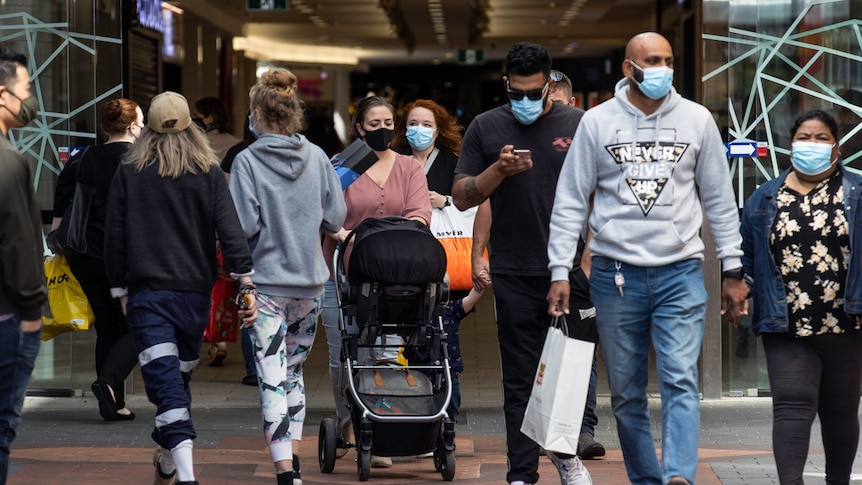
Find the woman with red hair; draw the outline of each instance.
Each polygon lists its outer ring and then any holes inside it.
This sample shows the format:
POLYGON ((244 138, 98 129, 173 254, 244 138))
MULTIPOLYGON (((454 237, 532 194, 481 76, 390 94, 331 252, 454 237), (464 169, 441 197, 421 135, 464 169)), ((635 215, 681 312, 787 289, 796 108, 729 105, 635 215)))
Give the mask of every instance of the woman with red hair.
POLYGON ((451 204, 451 190, 453 183, 454 173, 461 147, 463 127, 458 124, 456 119, 442 106, 431 100, 419 99, 408 104, 405 109, 406 115, 400 119, 392 143, 392 149, 399 153, 412 154, 425 168, 432 208, 437 209, 451 204))

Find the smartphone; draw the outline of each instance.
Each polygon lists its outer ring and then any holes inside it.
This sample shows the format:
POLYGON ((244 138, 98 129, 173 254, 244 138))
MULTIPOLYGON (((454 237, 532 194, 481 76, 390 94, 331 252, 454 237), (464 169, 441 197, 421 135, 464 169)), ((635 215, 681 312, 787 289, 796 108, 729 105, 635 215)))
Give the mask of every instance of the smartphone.
POLYGON ((523 160, 530 160, 531 158, 531 150, 527 149, 515 149, 514 148, 513 153, 523 160))

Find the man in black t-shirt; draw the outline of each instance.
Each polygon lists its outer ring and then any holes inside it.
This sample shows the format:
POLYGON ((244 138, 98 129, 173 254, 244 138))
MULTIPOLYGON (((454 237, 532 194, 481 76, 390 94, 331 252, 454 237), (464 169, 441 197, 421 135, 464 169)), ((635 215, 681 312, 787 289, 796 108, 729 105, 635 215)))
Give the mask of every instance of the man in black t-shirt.
MULTIPOLYGON (((551 60, 546 49, 540 45, 523 42, 514 46, 507 55, 505 86, 510 103, 480 114, 470 125, 465 135, 455 177, 453 197, 456 206, 463 210, 490 198, 491 214, 479 211, 475 233, 490 230, 490 257, 489 268, 493 285, 501 359, 509 468, 506 479, 512 484, 529 484, 538 482, 539 446, 520 431, 550 319, 547 314, 546 294, 550 286, 547 252, 550 219, 555 189, 563 161, 584 111, 552 102, 547 97, 555 82, 549 78, 551 60)), ((571 287, 570 306, 581 310, 568 316, 569 335, 592 341, 596 341, 595 312, 589 297, 589 286, 579 264, 583 244, 581 240, 570 278, 571 287)), ((577 457, 547 452, 548 456, 559 469, 564 485, 585 485, 591 483, 588 473, 577 457)))

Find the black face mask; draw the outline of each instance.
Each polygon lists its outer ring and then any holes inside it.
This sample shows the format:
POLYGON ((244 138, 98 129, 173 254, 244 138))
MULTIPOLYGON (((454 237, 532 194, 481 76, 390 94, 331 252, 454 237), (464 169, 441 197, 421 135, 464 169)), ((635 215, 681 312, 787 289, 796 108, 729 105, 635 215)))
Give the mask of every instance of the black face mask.
POLYGON ((202 118, 193 118, 192 120, 194 124, 195 124, 201 128, 202 130, 206 131, 206 127, 204 122, 202 118))
POLYGON ((394 136, 394 129, 380 128, 373 131, 367 131, 363 138, 366 143, 372 150, 381 152, 389 148, 394 136))

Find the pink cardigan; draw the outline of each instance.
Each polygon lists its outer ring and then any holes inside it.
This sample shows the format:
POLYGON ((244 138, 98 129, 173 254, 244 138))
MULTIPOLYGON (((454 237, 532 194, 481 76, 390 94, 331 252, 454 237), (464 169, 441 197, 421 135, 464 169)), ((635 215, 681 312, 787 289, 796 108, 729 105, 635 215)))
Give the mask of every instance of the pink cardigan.
MULTIPOLYGON (((416 217, 422 218, 426 224, 430 223, 431 215, 431 207, 427 182, 421 163, 411 156, 397 154, 394 165, 382 188, 365 172, 343 192, 348 212, 343 227, 348 230, 352 230, 363 220, 370 217, 379 217, 396 215, 409 218, 416 217)), ((334 277, 332 259, 336 243, 332 238, 325 237, 323 247, 323 252, 330 270, 330 280, 334 277)), ((345 262, 349 260, 349 247, 345 254, 345 262)))

